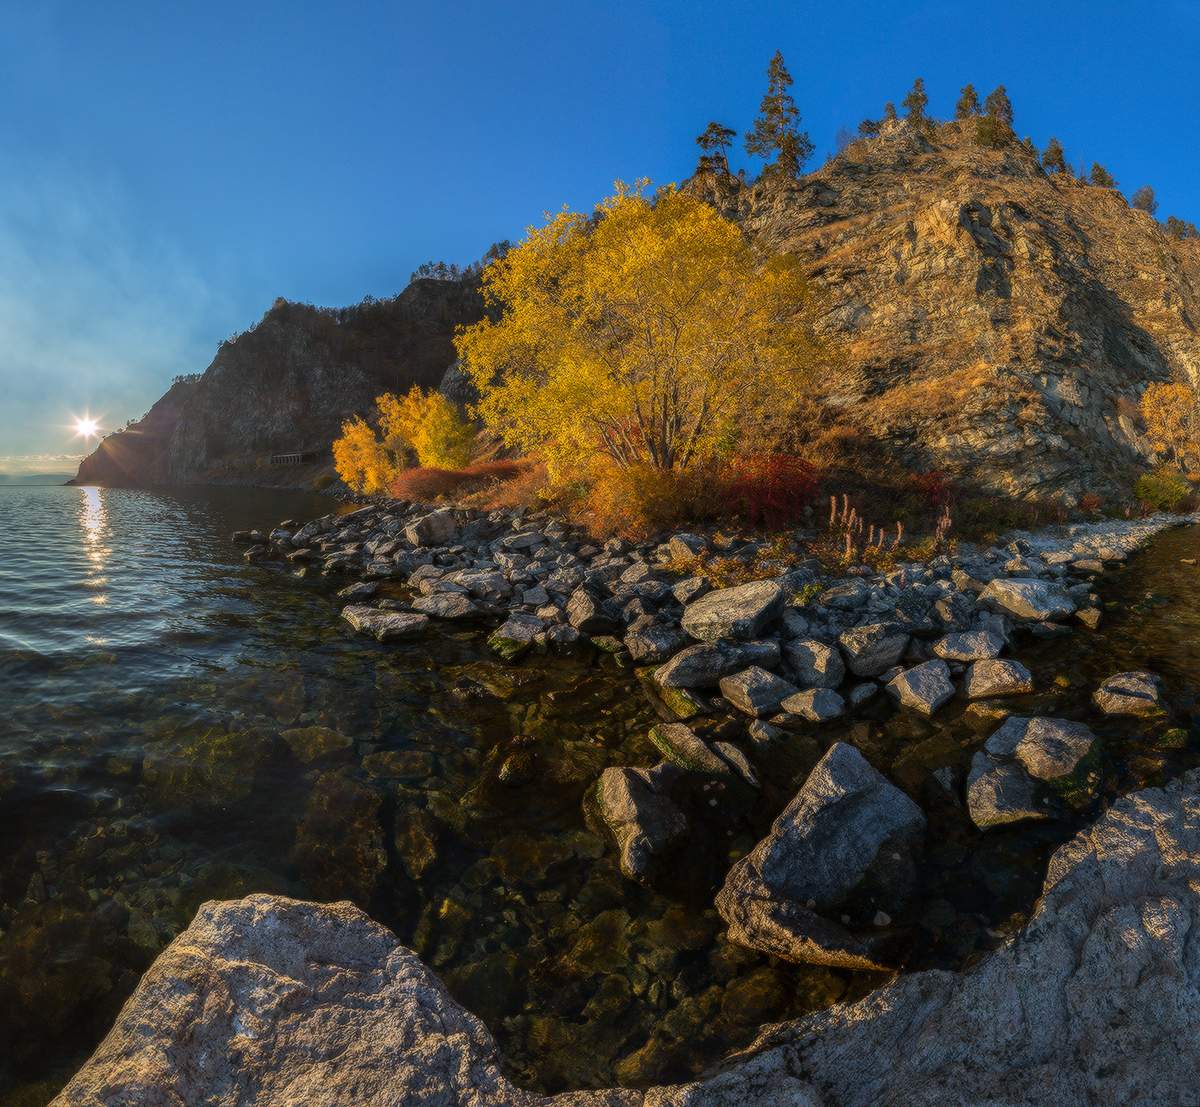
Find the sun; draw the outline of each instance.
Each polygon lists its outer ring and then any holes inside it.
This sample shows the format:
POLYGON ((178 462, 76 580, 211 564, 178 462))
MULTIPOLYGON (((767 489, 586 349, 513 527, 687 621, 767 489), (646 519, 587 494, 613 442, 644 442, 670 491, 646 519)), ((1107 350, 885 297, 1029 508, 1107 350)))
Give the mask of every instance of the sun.
POLYGON ((89 416, 76 418, 74 428, 76 436, 82 437, 88 439, 97 435, 99 430, 99 425, 98 420, 89 416))

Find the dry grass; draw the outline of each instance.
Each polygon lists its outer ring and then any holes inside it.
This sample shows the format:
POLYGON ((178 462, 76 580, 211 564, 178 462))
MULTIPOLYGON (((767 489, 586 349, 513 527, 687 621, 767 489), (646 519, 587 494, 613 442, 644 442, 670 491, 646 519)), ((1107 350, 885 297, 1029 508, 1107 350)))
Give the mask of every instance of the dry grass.
POLYGON ((458 498, 468 494, 494 490, 499 486, 510 485, 527 475, 536 463, 525 460, 493 460, 470 465, 460 470, 451 470, 433 467, 416 467, 402 471, 393 482, 391 488, 392 495, 399 499, 422 501, 434 500, 451 496, 458 498))

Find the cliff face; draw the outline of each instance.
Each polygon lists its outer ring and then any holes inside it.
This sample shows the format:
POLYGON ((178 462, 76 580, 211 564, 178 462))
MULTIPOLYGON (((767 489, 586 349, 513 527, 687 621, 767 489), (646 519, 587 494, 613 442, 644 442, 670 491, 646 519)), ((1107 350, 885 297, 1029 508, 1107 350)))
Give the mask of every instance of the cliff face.
POLYGON ((1017 143, 998 151, 977 146, 970 125, 946 123, 925 137, 899 122, 878 139, 857 141, 820 170, 798 182, 694 182, 768 249, 793 251, 807 260, 814 282, 828 294, 829 310, 820 324, 842 349, 843 365, 822 388, 841 420, 888 445, 915 469, 938 469, 1001 493, 1072 500, 1086 492, 1127 493, 1132 472, 1151 458, 1136 411, 1145 384, 1177 375, 1200 384, 1200 242, 1169 239, 1150 215, 1130 208, 1121 194, 1043 172, 1033 154, 1017 143))
POLYGON ((255 327, 222 344, 211 364, 197 381, 179 381, 138 424, 107 438, 82 464, 76 481, 112 484, 163 484, 251 478, 275 453, 311 453, 327 461, 331 442, 345 417, 368 410, 375 396, 383 390, 405 390, 413 384, 436 385, 455 357, 452 339, 455 326, 479 319, 483 307, 474 287, 455 281, 417 280, 394 299, 368 302, 345 309, 326 309, 278 300, 255 327))

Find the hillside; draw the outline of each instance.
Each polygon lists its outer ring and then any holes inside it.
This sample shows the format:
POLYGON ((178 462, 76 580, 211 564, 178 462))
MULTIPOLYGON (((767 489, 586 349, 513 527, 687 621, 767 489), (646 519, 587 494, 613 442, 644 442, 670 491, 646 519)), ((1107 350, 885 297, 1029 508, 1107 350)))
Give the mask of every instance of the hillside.
POLYGON ((272 454, 316 454, 318 465, 327 465, 329 446, 345 417, 366 410, 379 391, 403 389, 413 384, 436 385, 455 357, 451 338, 456 325, 477 320, 483 308, 474 287, 464 282, 422 279, 413 282, 395 299, 367 301, 346 309, 330 309, 278 300, 253 328, 223 343, 200 379, 180 379, 139 422, 105 439, 81 465, 76 482, 135 485, 234 481, 266 484, 291 474, 266 472, 272 454))
MULTIPOLYGON (((867 448, 914 471, 934 470, 993 493, 1073 503, 1087 493, 1123 500, 1139 470, 1154 460, 1137 413, 1144 385, 1176 375, 1200 384, 1200 241, 1170 238, 1151 215, 1131 208, 1121 193, 1042 171, 1035 153, 1015 141, 998 150, 976 144, 973 124, 945 123, 920 132, 901 121, 885 125, 880 137, 856 141, 820 169, 797 181, 766 176, 754 184, 707 170, 688 183, 770 251, 790 251, 802 258, 826 302, 817 327, 829 337, 837 360, 814 388, 816 424, 800 428, 800 437, 834 443, 850 463, 867 448)), ((80 469, 79 480, 130 483, 273 479, 262 469, 271 454, 309 452, 324 458, 344 416, 367 409, 377 391, 437 382, 454 357, 453 326, 478 319, 482 308, 474 288, 457 281, 418 280, 395 299, 335 311, 279 301, 255 328, 224 344, 197 384, 173 387, 141 424, 105 440, 80 469)))
POLYGON ((1080 184, 1071 176, 1044 173, 1033 153, 1015 142, 998 151, 975 144, 972 124, 946 123, 924 135, 897 121, 878 138, 858 140, 814 174, 795 182, 764 181, 751 185, 706 174, 691 183, 771 250, 792 250, 807 260, 814 281, 829 297, 821 328, 838 342, 842 364, 822 385, 828 420, 879 442, 914 470, 937 469, 999 493, 1070 501, 1090 491, 1106 496, 1128 492, 1131 474, 1150 459, 1136 410, 1143 385, 1176 374, 1200 384, 1200 241, 1169 238, 1151 215, 1130 208, 1120 192, 1080 184))

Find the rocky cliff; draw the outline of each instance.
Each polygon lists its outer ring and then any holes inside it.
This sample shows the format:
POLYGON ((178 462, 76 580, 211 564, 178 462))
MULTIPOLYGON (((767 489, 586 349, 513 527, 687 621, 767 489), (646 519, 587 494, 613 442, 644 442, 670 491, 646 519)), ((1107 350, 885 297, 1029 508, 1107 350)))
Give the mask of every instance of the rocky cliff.
POLYGON ((879 441, 916 469, 939 469, 999 493, 1072 500, 1084 493, 1127 494, 1132 471, 1151 459, 1137 416, 1137 402, 1147 382, 1178 376, 1200 384, 1200 241, 1169 238, 1151 215, 1131 208, 1119 191, 1083 185, 1070 176, 1044 173, 1033 151, 1015 142, 999 150, 978 146, 971 124, 947 123, 922 134, 902 122, 888 125, 880 138, 856 141, 818 171, 797 182, 761 181, 752 185, 705 175, 691 182, 770 250, 792 250, 807 260, 815 283, 828 297, 821 328, 836 340, 842 365, 820 387, 839 422, 879 441))
POLYGON ((521 1091, 505 1079, 493 1040, 479 1020, 460 1007, 415 955, 349 903, 318 905, 263 895, 202 906, 193 924, 160 955, 93 1056, 53 1103, 57 1105, 174 1104, 444 1105, 448 1107, 862 1107, 881 1105, 1185 1104, 1194 1102, 1200 1071, 1198 1041, 1200 965, 1192 937, 1200 923, 1200 831, 1195 816, 1200 774, 1193 772, 1163 789, 1149 789, 1124 798, 1052 856, 1039 908, 1024 933, 965 973, 933 971, 904 975, 861 1000, 767 1029, 757 1043, 705 1080, 671 1087, 576 1092, 548 1098, 521 1091))
POLYGON ((81 465, 77 482, 138 485, 262 479, 272 454, 313 454, 319 463, 328 464, 329 446, 346 416, 368 410, 374 397, 383 390, 404 390, 413 384, 436 385, 455 356, 452 339, 455 326, 478 319, 483 308, 475 287, 467 282, 422 279, 414 282, 394 299, 367 301, 346 309, 330 309, 278 300, 253 328, 223 343, 202 376, 178 381, 141 421, 103 441, 81 465))

